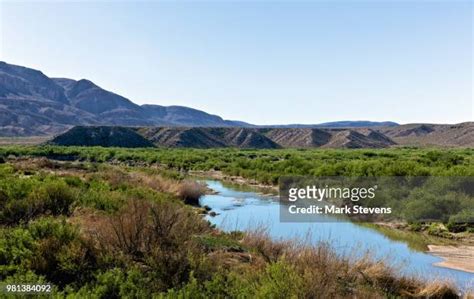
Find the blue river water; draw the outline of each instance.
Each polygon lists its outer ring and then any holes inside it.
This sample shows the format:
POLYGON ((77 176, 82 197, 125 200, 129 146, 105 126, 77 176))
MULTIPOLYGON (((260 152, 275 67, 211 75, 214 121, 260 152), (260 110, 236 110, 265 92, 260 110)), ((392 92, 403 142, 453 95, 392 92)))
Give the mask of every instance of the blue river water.
POLYGON ((266 196, 255 192, 241 191, 215 180, 205 180, 207 186, 218 193, 204 196, 200 199, 201 205, 206 205, 219 215, 212 217, 208 216, 209 221, 225 231, 242 230, 250 230, 258 226, 265 226, 272 238, 279 239, 302 238, 311 242, 328 242, 338 254, 350 257, 356 257, 369 252, 375 259, 382 258, 387 260, 404 274, 414 275, 427 280, 440 279, 453 281, 461 289, 474 289, 474 274, 472 273, 440 267, 433 265, 443 259, 426 253, 413 250, 404 242, 391 240, 378 231, 348 222, 340 222, 296 223, 280 222, 280 208, 276 197, 266 196))

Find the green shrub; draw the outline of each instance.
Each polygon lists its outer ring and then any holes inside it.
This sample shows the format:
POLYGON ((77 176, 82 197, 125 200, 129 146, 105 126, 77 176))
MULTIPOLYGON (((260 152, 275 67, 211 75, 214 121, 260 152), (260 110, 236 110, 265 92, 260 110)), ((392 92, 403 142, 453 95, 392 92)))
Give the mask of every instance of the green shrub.
POLYGON ((120 293, 121 287, 125 281, 125 275, 122 270, 118 269, 113 269, 103 273, 101 273, 96 276, 97 281, 92 290, 88 290, 84 295, 89 296, 97 296, 97 298, 120 298, 121 292, 120 293))
POLYGON ((209 251, 216 250, 228 250, 236 252, 244 251, 241 245, 238 241, 231 238, 225 234, 223 235, 202 235, 197 237, 197 240, 200 245, 204 246, 205 249, 209 251))
POLYGON ((468 231, 473 228, 474 228, 474 211, 472 210, 464 210, 456 214, 451 216, 447 225, 447 228, 452 232, 457 232, 468 231))
POLYGON ((435 236, 444 237, 449 238, 450 236, 447 229, 445 227, 438 223, 432 223, 428 226, 427 230, 428 234, 435 236))
POLYGON ((55 215, 69 215, 71 211, 71 206, 77 198, 77 192, 69 187, 67 184, 61 181, 54 181, 50 182, 46 182, 41 185, 41 187, 31 193, 28 199, 40 207, 40 213, 43 213, 55 215))
POLYGON ((20 272, 29 267, 30 261, 34 254, 36 245, 35 244, 34 239, 28 230, 21 228, 17 228, 13 229, 0 229, 0 282, 8 276, 15 273, 20 272))
POLYGON ((288 298, 300 298, 303 291, 302 288, 303 283, 302 279, 291 266, 280 260, 279 262, 271 264, 267 267, 265 273, 259 280, 256 286, 255 298, 279 298, 283 299, 288 298))
POLYGON ((50 179, 41 182, 34 179, 12 179, 9 187, 0 191, 0 224, 9 225, 13 225, 23 223, 27 223, 32 219, 44 214, 53 215, 69 215, 72 211, 72 205, 77 199, 77 192, 62 181, 50 179))
POLYGON ((414 222, 409 224, 409 229, 413 231, 417 231, 415 232, 421 231, 423 227, 421 223, 417 222, 414 222))
POLYGON ((74 187, 82 187, 84 184, 82 180, 79 177, 75 176, 68 176, 64 178, 65 183, 69 186, 74 187))
POLYGON ((79 284, 89 279, 96 264, 96 259, 90 247, 80 237, 76 227, 66 222, 65 219, 56 219, 51 217, 47 217, 36 220, 28 226, 28 230, 36 242, 34 253, 31 259, 31 263, 30 268, 39 274, 43 275, 50 281, 59 286, 63 287, 68 284, 73 283, 79 284))
POLYGON ((114 192, 100 190, 86 189, 79 195, 78 204, 85 207, 90 207, 99 210, 110 212, 116 211, 126 202, 127 196, 121 192, 113 191, 114 192))

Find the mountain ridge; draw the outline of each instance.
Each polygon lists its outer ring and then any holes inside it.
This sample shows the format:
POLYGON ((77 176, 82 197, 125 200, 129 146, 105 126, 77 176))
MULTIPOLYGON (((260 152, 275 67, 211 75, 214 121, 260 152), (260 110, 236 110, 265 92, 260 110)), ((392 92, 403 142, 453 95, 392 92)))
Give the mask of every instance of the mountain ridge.
POLYGON ((378 132, 368 129, 316 129, 298 128, 294 129, 282 128, 249 128, 227 127, 142 127, 138 128, 91 126, 87 127, 78 126, 52 139, 49 143, 51 144, 68 146, 75 145, 92 146, 90 145, 113 146, 136 147, 135 144, 142 144, 147 142, 157 147, 182 148, 223 148, 223 147, 268 149, 287 148, 312 148, 316 147, 329 148, 385 148, 395 144, 392 140, 378 132), (128 143, 127 139, 134 141, 128 143))
POLYGON ((88 146, 93 145, 104 146, 136 147, 140 145, 173 148, 221 148, 225 147, 240 148, 272 149, 283 148, 385 148, 403 146, 474 147, 474 121, 455 125, 437 125, 415 124, 403 125, 395 127, 367 128, 255 128, 233 127, 133 127, 91 126, 78 126, 52 139, 49 143, 52 144, 68 146, 73 145, 88 146), (428 131, 426 127, 432 127, 428 131))
POLYGON ((180 126, 243 126, 241 122, 234 122, 196 109, 180 106, 139 105, 122 96, 102 88, 90 80, 84 79, 77 80, 66 78, 50 78, 38 70, 16 65, 0 62, 0 136, 37 136, 58 134, 78 125, 148 126, 157 125, 180 126))
POLYGON ((266 126, 256 125, 237 120, 226 120, 219 116, 196 109, 178 105, 166 106, 150 104, 139 105, 120 95, 102 88, 90 80, 84 79, 77 80, 66 78, 56 77, 50 78, 40 71, 26 67, 6 63, 1 61, 0 68, 0 136, 39 136, 60 134, 75 126, 81 125, 92 126, 102 125, 127 126, 182 126, 205 127, 251 127, 256 128, 277 127, 305 127, 309 128, 318 127, 359 127, 393 125, 398 125, 392 122, 346 121, 309 125, 282 125, 266 126))

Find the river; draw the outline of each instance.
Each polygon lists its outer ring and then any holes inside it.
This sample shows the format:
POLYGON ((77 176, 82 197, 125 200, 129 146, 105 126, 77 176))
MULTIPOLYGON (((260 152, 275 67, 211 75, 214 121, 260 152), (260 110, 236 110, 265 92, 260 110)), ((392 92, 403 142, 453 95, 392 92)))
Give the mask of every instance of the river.
POLYGON ((456 285, 462 289, 474 288, 474 274, 467 272, 434 266, 441 258, 410 248, 407 243, 390 239, 378 231, 349 222, 297 223, 285 223, 279 221, 280 214, 278 201, 276 197, 263 195, 255 191, 243 191, 236 187, 214 180, 204 180, 209 188, 218 193, 204 196, 199 200, 202 206, 206 205, 219 215, 214 217, 208 216, 208 220, 219 228, 226 231, 241 230, 247 230, 262 225, 266 227, 272 238, 280 239, 304 238, 311 242, 328 241, 338 254, 353 257, 361 256, 369 251, 375 259, 385 258, 398 268, 404 274, 417 276, 423 279, 431 280, 436 278, 452 280, 456 285))

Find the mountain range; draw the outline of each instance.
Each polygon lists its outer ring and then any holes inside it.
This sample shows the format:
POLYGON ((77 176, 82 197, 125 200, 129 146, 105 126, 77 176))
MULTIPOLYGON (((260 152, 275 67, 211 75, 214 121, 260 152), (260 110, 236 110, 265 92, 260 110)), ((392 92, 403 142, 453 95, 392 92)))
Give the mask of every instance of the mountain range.
POLYGON ((37 70, 0 61, 0 136, 51 136, 51 143, 70 145, 92 145, 142 147, 146 146, 207 148, 212 147, 269 148, 293 147, 364 148, 379 148, 404 145, 427 146, 474 147, 474 123, 470 122, 452 125, 426 124, 414 124, 400 125, 394 122, 342 121, 309 125, 299 124, 260 126, 240 121, 229 120, 192 108, 180 106, 138 105, 124 97, 102 88, 87 79, 76 80, 64 78, 51 78, 37 70))
MULTIPOLYGON (((6 63, 0 61, 0 136, 32 136, 53 135, 61 133, 76 125, 91 126, 126 126, 209 127, 257 127, 259 126, 240 121, 225 120, 219 116, 210 114, 196 109, 180 106, 138 105, 124 97, 104 89, 86 79, 76 80, 64 78, 50 78, 38 70, 6 63)), ((275 125, 269 127, 294 128, 341 127, 395 126, 398 124, 391 122, 345 121, 310 125, 275 125)))
POLYGON ((474 147, 474 122, 452 125, 437 125, 417 124, 403 125, 395 127, 354 128, 256 128, 234 127, 131 127, 109 126, 77 126, 49 141, 52 144, 68 146, 103 146, 126 147, 154 147, 187 148, 219 148, 223 147, 244 148, 263 148, 267 149, 284 148, 383 148, 401 146, 432 146, 455 147, 474 147))

